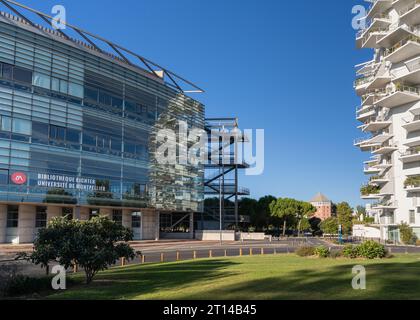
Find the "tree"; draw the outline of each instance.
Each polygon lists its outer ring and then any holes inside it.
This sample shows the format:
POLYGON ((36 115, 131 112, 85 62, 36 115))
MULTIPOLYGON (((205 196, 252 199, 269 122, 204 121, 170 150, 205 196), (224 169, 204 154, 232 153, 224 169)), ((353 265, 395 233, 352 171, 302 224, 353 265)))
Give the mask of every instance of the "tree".
POLYGON ((126 242, 132 240, 132 232, 128 229, 112 221, 105 217, 95 217, 88 221, 69 220, 64 217, 60 217, 52 220, 45 229, 40 230, 34 243, 34 251, 29 255, 26 258, 36 264, 40 264, 44 267, 47 267, 49 262, 56 261, 61 265, 67 268, 77 265, 84 269, 86 277, 86 283, 89 284, 98 272, 106 269, 117 262, 119 258, 134 259, 135 255, 134 251, 126 242))
POLYGON ((321 230, 324 234, 334 235, 338 233, 338 219, 334 217, 331 217, 321 222, 319 226, 321 230))
POLYGON ((257 207, 257 200, 249 198, 242 198, 239 203, 239 213, 240 215, 249 216, 250 218, 250 222, 251 226, 257 227, 258 226, 257 207))
POLYGON ((311 224, 308 218, 304 217, 306 218, 303 218, 300 222, 298 227, 298 231, 301 232, 308 230, 312 229, 311 228, 311 224))
POLYGON ((270 211, 272 216, 279 218, 283 220, 283 236, 285 236, 287 223, 291 218, 298 222, 297 230, 299 230, 303 218, 308 218, 309 214, 310 215, 317 210, 309 203, 304 202, 289 198, 280 198, 270 204, 270 211))
POLYGON ((417 238, 417 237, 413 231, 413 229, 407 224, 402 222, 398 227, 399 228, 401 241, 405 244, 413 244, 416 242, 417 238))
POLYGON ((270 209, 270 204, 277 199, 273 196, 269 195, 267 196, 261 197, 258 201, 256 211, 255 219, 254 222, 251 216, 251 222, 253 222, 257 229, 257 230, 264 231, 264 229, 268 229, 268 227, 272 219, 271 220, 270 209))
POLYGON ((352 217, 353 210, 347 202, 342 202, 338 204, 337 205, 337 214, 338 224, 342 226, 342 230, 343 234, 347 235, 351 233, 353 221, 353 215, 352 217))

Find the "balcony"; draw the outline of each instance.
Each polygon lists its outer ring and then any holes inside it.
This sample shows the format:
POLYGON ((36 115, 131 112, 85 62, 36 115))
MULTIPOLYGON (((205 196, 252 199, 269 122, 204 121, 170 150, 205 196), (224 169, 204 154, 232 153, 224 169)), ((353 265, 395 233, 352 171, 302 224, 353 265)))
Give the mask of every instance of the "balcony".
POLYGON ((396 83, 403 83, 409 85, 416 85, 420 83, 420 58, 416 58, 409 61, 405 62, 405 67, 400 68, 396 70, 393 70, 392 74, 396 83))
POLYGON ((394 210, 398 208, 398 204, 397 200, 391 201, 392 200, 387 200, 385 201, 381 201, 372 205, 372 209, 377 210, 394 210))
POLYGON ((403 128, 406 129, 407 133, 414 132, 420 130, 420 115, 416 115, 413 119, 413 120, 408 122, 407 124, 403 125, 403 128))
POLYGON ((385 155, 393 152, 397 150, 399 150, 398 149, 397 145, 393 144, 384 144, 386 145, 377 146, 372 148, 372 154, 377 155, 385 155))
POLYGON ((380 185, 388 183, 391 180, 385 175, 386 176, 381 176, 377 175, 379 176, 372 176, 369 180, 369 185, 380 185))
POLYGON ((388 10, 392 7, 393 1, 394 0, 372 0, 368 1, 371 2, 371 5, 368 12, 367 17, 369 19, 388 10))
POLYGON ((380 28, 376 29, 373 29, 368 32, 364 33, 361 37, 357 38, 356 43, 356 47, 360 49, 363 48, 363 49, 370 48, 381 48, 381 47, 378 42, 378 41, 382 39, 389 33, 389 29, 387 28, 380 28))
POLYGON ((391 21, 389 17, 389 15, 383 14, 377 14, 377 15, 369 20, 368 21, 365 29, 359 30, 359 31, 356 36, 356 42, 358 47, 362 47, 364 42, 368 37, 367 35, 379 30, 388 30, 390 25, 391 25, 391 21))
POLYGON ((416 87, 406 86, 397 83, 395 90, 382 97, 378 100, 374 102, 376 104, 382 107, 388 108, 392 108, 418 101, 420 100, 420 91, 416 87))
POLYGON ((387 121, 383 118, 379 118, 375 117, 373 119, 363 126, 362 130, 365 132, 376 132, 385 129, 392 124, 392 121, 387 121))
POLYGON ((400 18, 400 22, 403 23, 410 25, 416 25, 420 24, 420 0, 415 0, 414 2, 400 10, 399 11, 400 18))
POLYGON ((365 94, 368 87, 371 82, 374 81, 375 77, 372 75, 367 75, 369 76, 364 76, 357 79, 356 80, 354 83, 354 87, 356 91, 356 94, 360 96, 361 95, 365 94))
POLYGON ((403 26, 393 27, 395 28, 390 28, 386 34, 377 41, 377 43, 376 47, 391 48, 403 39, 407 38, 411 36, 417 36, 417 34, 412 27, 409 27, 405 25, 401 25, 403 26))
POLYGON ((410 163, 420 161, 420 146, 416 146, 418 147, 409 148, 405 153, 404 152, 400 158, 400 160, 404 163, 410 163))
POLYGON ((363 186, 362 186, 360 190, 362 200, 363 199, 367 199, 365 200, 374 199, 379 199, 383 196, 380 195, 380 191, 381 189, 379 186, 365 185, 363 186))
POLYGON ((414 176, 411 176, 406 179, 404 183, 404 187, 407 192, 420 192, 420 176, 418 175, 414 176))
POLYGON ((374 116, 376 114, 376 110, 375 106, 368 106, 368 107, 356 109, 356 119, 362 122, 370 117, 374 116))
POLYGON ((385 60, 389 61, 395 64, 399 62, 404 61, 420 54, 420 37, 414 36, 410 36, 398 42, 391 48, 387 49, 386 54, 385 60))

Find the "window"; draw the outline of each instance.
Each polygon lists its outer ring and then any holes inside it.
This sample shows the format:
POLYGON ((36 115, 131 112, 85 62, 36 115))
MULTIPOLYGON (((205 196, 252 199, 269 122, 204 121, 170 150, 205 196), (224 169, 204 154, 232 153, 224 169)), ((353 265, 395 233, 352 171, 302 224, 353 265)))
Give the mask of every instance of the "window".
POLYGON ((112 217, 113 221, 120 225, 122 225, 122 210, 113 210, 112 215, 112 217))
POLYGON ((11 120, 11 118, 9 117, 2 116, 1 119, 1 130, 4 131, 10 132, 12 127, 11 120))
POLYGON ((2 169, 1 171, 0 169, 0 187, 3 186, 8 185, 9 183, 9 171, 7 170, 2 169))
POLYGON ((89 219, 92 219, 94 217, 98 217, 99 215, 99 209, 95 208, 97 209, 90 209, 89 215, 89 219))
POLYGON ((12 80, 13 78, 13 66, 11 65, 3 64, 2 67, 2 77, 7 80, 12 80))
POLYGON ((100 91, 99 94, 99 103, 109 106, 112 104, 112 97, 108 94, 104 92, 100 91))
POLYGON ((141 212, 133 212, 132 215, 132 228, 141 228, 141 212))
POLYGON ((18 226, 19 212, 19 207, 17 206, 9 205, 7 208, 7 228, 17 228, 18 226))
POLYGON ((96 103, 98 100, 98 90, 96 89, 90 88, 86 88, 85 91, 85 98, 91 100, 95 101, 96 103))
POLYGON ((13 119, 12 122, 12 127, 13 133, 16 133, 26 135, 31 135, 31 128, 32 124, 31 121, 20 119, 13 119))
POLYGON ((80 131, 73 129, 69 129, 69 127, 66 131, 66 141, 71 143, 80 144, 80 131))
POLYGON ((36 220, 35 227, 38 228, 45 228, 47 224, 47 208, 45 207, 36 207, 36 220))
POLYGON ((48 144, 49 127, 48 124, 39 122, 32 121, 32 142, 35 143, 48 144))
POLYGON ((78 84, 72 83, 70 81, 69 86, 68 94, 76 97, 83 98, 84 96, 84 90, 83 86, 78 84))
POLYGON ((56 78, 52 78, 51 86, 51 90, 56 91, 60 91, 60 80, 56 78))
POLYGON ((50 76, 36 72, 35 71, 33 78, 33 85, 43 88, 48 89, 52 88, 51 87, 51 80, 50 76))
POLYGON ((72 220, 73 218, 73 209, 71 208, 62 208, 62 217, 66 217, 68 220, 72 220))
POLYGON ((411 224, 415 224, 416 220, 415 222, 415 210, 410 210, 409 213, 409 223, 411 224))
POLYGON ((53 140, 61 141, 65 141, 66 132, 66 128, 53 125, 51 125, 50 128, 50 139, 53 140))
POLYGON ((68 94, 68 82, 64 80, 60 80, 60 89, 59 91, 64 94, 68 94))
POLYGON ((32 82, 32 71, 27 70, 17 67, 14 68, 13 77, 15 81, 17 81, 26 83, 31 84, 32 82))

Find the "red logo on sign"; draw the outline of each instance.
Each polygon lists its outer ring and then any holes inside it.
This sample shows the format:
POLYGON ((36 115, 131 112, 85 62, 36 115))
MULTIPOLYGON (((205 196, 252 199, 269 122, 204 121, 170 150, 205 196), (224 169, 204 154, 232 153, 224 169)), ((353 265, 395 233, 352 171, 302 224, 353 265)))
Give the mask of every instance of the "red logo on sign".
POLYGON ((21 172, 16 172, 11 175, 11 179, 14 184, 21 185, 26 183, 27 179, 26 174, 21 172))

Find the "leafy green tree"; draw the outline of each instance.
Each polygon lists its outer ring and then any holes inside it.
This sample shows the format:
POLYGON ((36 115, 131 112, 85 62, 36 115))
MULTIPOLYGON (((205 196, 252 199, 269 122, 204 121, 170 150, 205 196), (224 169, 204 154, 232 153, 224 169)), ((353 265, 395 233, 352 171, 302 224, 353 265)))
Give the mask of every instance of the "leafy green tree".
POLYGON ((257 200, 250 198, 242 198, 239 203, 239 214, 242 215, 249 216, 250 218, 250 225, 257 229, 259 220, 258 219, 257 208, 257 204, 258 204, 257 200))
POLYGON ((254 222, 251 216, 251 221, 256 227, 258 231, 264 231, 264 229, 268 229, 268 227, 272 221, 270 211, 270 204, 277 199, 273 196, 270 195, 262 197, 258 200, 255 218, 254 222))
POLYGON ((308 230, 312 229, 311 228, 311 225, 309 219, 305 217, 306 218, 301 219, 301 220, 298 227, 298 231, 301 232, 308 230))
POLYGON ((299 231, 302 220, 307 217, 317 210, 311 205, 311 204, 293 199, 289 198, 280 198, 270 204, 270 211, 272 216, 279 218, 283 220, 283 236, 285 236, 287 224, 287 221, 292 219, 299 222, 297 228, 299 231))
POLYGON ((339 222, 338 224, 338 219, 334 217, 331 217, 321 222, 319 226, 321 230, 324 234, 337 234, 338 232, 338 228, 339 222))
POLYGON ((353 210, 347 202, 342 202, 338 204, 337 205, 337 214, 338 224, 343 226, 342 227, 342 231, 344 235, 348 235, 351 233, 353 222, 353 210))
POLYGON ((413 244, 416 242, 417 238, 417 237, 413 231, 413 229, 407 224, 402 222, 398 227, 399 228, 401 241, 405 244, 413 244))
POLYGON ((34 243, 34 251, 29 255, 26 258, 36 264, 40 264, 44 267, 47 267, 49 262, 56 261, 61 265, 67 268, 76 265, 80 266, 84 270, 86 277, 86 283, 89 284, 98 272, 106 269, 117 262, 119 258, 134 259, 135 255, 134 251, 126 242, 132 240, 133 235, 130 230, 112 221, 105 217, 95 217, 88 221, 69 220, 64 217, 60 217, 52 220, 45 229, 40 230, 34 243))

